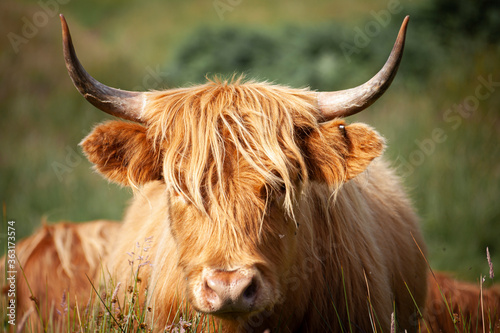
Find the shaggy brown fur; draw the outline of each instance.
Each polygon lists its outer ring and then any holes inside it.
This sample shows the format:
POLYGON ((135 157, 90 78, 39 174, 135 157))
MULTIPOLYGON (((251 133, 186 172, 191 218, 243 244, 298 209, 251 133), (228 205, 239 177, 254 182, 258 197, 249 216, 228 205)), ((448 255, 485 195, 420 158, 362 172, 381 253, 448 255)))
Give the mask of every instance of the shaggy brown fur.
POLYGON ((482 294, 479 285, 458 281, 443 273, 436 273, 435 276, 429 275, 428 285, 429 287, 429 295, 426 304, 426 313, 425 318, 427 325, 422 328, 422 332, 483 332, 483 326, 486 332, 500 332, 500 286, 495 286, 483 289, 482 294))
POLYGON ((144 126, 116 121, 97 126, 82 143, 83 149, 98 171, 111 180, 136 188, 137 195, 126 214, 123 226, 113 238, 106 264, 113 276, 126 285, 130 274, 127 252, 147 239, 153 242, 147 253, 152 264, 140 267, 141 288, 148 288, 149 303, 155 310, 150 322, 159 332, 175 318, 171 315, 180 303, 200 311, 210 312, 203 300, 203 271, 212 270, 255 269, 259 275, 259 293, 250 312, 218 316, 225 331, 270 331, 294 332, 351 331, 356 332, 389 331, 391 314, 395 310, 399 330, 413 332, 418 329, 418 308, 423 309, 427 286, 425 260, 416 243, 425 251, 416 215, 397 178, 380 156, 384 147, 384 140, 371 127, 361 124, 346 125, 342 119, 320 124, 313 94, 309 91, 238 80, 234 82, 211 82, 195 87, 148 93, 142 114, 144 126))
POLYGON ((131 185, 145 182, 156 179, 162 179, 161 173, 161 164, 154 148, 153 142, 147 139, 144 127, 138 124, 122 122, 111 121, 100 125, 84 140, 87 154, 90 160, 96 167, 99 172, 109 179, 118 183, 126 185, 131 185))
MULTIPOLYGON (((162 159, 164 181, 154 181, 158 175, 153 172, 149 183, 144 185, 125 217, 124 226, 110 256, 109 264, 116 277, 125 276, 129 269, 125 255, 135 243, 154 235, 150 253, 153 267, 143 267, 141 279, 154 289, 150 301, 156 308, 156 323, 160 328, 171 320, 168 315, 178 303, 187 302, 197 309, 203 309, 197 290, 203 289, 202 272, 208 268, 230 270, 236 267, 257 267, 264 277, 263 288, 267 296, 259 310, 251 314, 222 319, 227 330, 262 330, 279 326, 284 331, 337 331, 351 327, 356 331, 372 331, 371 319, 385 331, 389 330, 391 313, 395 307, 401 328, 416 331, 418 318, 411 292, 418 305, 423 307, 426 290, 425 264, 413 238, 423 247, 416 217, 397 179, 380 159, 368 166, 383 151, 383 139, 368 126, 359 124, 345 125, 342 119, 319 125, 313 98, 309 91, 257 83, 210 82, 202 86, 150 93, 143 113, 145 138, 157 149, 149 159, 162 159)), ((92 162, 104 159, 94 155, 96 141, 88 139, 81 144, 92 162)), ((140 178, 129 172, 121 176, 141 185, 140 178)), ((125 124, 116 122, 114 133, 120 133, 125 124)), ((123 143, 138 140, 118 134, 123 143)), ((120 164, 113 160, 106 164, 120 164)))
MULTIPOLYGON (((17 244, 17 251, 22 258, 32 258, 23 260, 28 280, 38 303, 40 303, 44 321, 48 320, 47 314, 52 311, 54 320, 60 320, 63 310, 61 306, 63 294, 75 296, 75 291, 81 310, 87 302, 88 296, 91 292, 88 280, 82 280, 82 271, 94 276, 99 267, 101 254, 106 254, 105 243, 109 242, 112 235, 118 231, 119 224, 103 220, 80 224, 72 224, 64 223, 42 227, 35 234, 17 244), (70 279, 68 273, 48 275, 46 284, 39 280, 40 272, 56 272, 60 271, 69 272, 76 279, 70 279), (84 246, 88 258, 83 265, 78 264, 84 246), (80 239, 84 232, 86 245, 75 239, 80 239), (51 304, 51 311, 47 311, 46 304, 51 304)), ((445 273, 429 274, 428 286, 429 284, 424 320, 421 324, 421 332, 483 332, 481 311, 481 292, 478 285, 455 280, 445 273)), ((483 290, 483 309, 487 332, 500 332, 500 286, 494 286, 483 290)), ((22 289, 17 296, 18 304, 18 311, 21 315, 30 314, 27 328, 39 328, 35 305, 27 288, 24 278, 16 284, 22 289)), ((298 285, 299 281, 289 277, 289 283, 298 285)), ((0 262, 0 272, 3 272, 4 258, 0 262)), ((73 311, 74 302, 71 301, 68 310, 73 311)))
MULTIPOLYGON (((55 322, 65 319, 68 311, 72 315, 76 299, 80 306, 87 304, 91 291, 88 278, 94 279, 107 252, 108 248, 106 245, 110 239, 117 231, 119 224, 111 221, 101 220, 82 224, 62 223, 51 225, 44 225, 33 235, 16 244, 16 253, 19 260, 16 277, 17 324, 19 325, 24 315, 28 314, 30 318, 25 318, 26 328, 36 331, 41 331, 39 313, 45 324, 51 318, 55 322), (20 265, 26 274, 25 278, 19 266, 20 265)), ((0 272, 4 273, 4 260, 3 257, 0 266, 0 272)))

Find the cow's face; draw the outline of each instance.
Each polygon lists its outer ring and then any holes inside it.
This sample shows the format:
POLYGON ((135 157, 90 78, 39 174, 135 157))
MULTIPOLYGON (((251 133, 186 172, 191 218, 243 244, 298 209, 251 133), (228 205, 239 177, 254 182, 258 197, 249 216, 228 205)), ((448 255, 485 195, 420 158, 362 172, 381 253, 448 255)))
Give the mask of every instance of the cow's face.
POLYGON ((104 176, 119 183, 137 186, 153 180, 164 180, 166 191, 167 209, 165 215, 178 248, 179 260, 178 265, 185 275, 187 297, 193 306, 200 311, 226 316, 259 311, 278 303, 286 288, 282 280, 297 256, 297 243, 314 227, 297 207, 307 186, 325 186, 335 188, 364 170, 371 160, 380 154, 383 148, 382 139, 365 124, 346 125, 342 119, 320 124, 316 121, 315 108, 306 92, 259 84, 232 84, 210 83, 173 94, 152 93, 145 114, 145 125, 114 121, 100 125, 83 141, 82 146, 89 159, 104 176), (204 97, 212 101, 202 104, 204 97))
POLYGON ((296 226, 283 207, 284 193, 268 193, 266 182, 255 172, 240 170, 240 174, 228 179, 227 193, 215 193, 218 202, 206 204, 205 211, 201 210, 186 197, 174 190, 170 190, 170 222, 172 233, 176 241, 180 260, 178 264, 185 274, 186 280, 186 293, 190 302, 197 310, 226 316, 263 310, 278 301, 281 293, 280 278, 288 267, 296 247, 294 234, 296 226))

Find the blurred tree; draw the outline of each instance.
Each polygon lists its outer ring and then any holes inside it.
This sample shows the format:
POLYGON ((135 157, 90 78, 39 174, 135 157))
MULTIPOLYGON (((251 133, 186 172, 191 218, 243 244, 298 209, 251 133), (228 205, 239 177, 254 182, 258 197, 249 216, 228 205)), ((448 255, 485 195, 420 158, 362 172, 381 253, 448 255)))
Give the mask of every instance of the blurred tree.
MULTIPOLYGON (((356 35, 367 25, 362 25, 354 27, 342 26, 332 22, 310 26, 289 25, 273 32, 250 28, 227 26, 220 28, 202 28, 196 31, 179 46, 172 63, 168 65, 169 83, 174 86, 204 82, 206 75, 222 74, 225 78, 235 73, 247 73, 248 77, 260 80, 267 80, 296 87, 309 87, 320 90, 332 90, 348 88, 361 83, 376 73, 381 68, 390 52, 401 23, 399 20, 394 20, 386 27, 380 27, 381 32, 374 36, 366 36, 366 44, 356 44, 356 35), (350 45, 351 49, 347 49, 342 45, 350 45)), ((430 72, 429 57, 435 62, 439 60, 440 48, 428 35, 427 31, 423 34, 413 34, 412 38, 408 39, 405 65, 400 70, 410 72, 410 77, 424 78, 430 72)))
POLYGON ((492 43, 500 41, 500 2, 497 0, 435 0, 427 3, 427 7, 423 9, 423 16, 427 21, 445 41, 457 35, 472 38, 480 38, 492 43))

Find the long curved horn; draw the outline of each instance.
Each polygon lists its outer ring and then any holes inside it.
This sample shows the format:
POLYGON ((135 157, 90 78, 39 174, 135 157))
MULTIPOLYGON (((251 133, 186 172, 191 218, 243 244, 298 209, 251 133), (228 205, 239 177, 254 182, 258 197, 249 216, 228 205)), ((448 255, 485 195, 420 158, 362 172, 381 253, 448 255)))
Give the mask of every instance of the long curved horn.
POLYGON ((141 112, 144 101, 144 94, 140 92, 127 91, 114 88, 105 85, 99 82, 87 73, 79 61, 76 55, 67 23, 63 15, 60 14, 62 28, 63 50, 66 66, 70 76, 75 86, 82 95, 92 104, 99 109, 107 113, 117 117, 138 122, 141 122, 141 112))
POLYGON ((337 117, 346 117, 362 111, 373 103, 385 92, 392 82, 397 72, 403 53, 405 38, 409 16, 406 16, 403 22, 391 53, 383 68, 371 79, 365 83, 357 87, 345 90, 330 92, 317 92, 317 101, 318 107, 321 113, 321 121, 327 121, 337 117))

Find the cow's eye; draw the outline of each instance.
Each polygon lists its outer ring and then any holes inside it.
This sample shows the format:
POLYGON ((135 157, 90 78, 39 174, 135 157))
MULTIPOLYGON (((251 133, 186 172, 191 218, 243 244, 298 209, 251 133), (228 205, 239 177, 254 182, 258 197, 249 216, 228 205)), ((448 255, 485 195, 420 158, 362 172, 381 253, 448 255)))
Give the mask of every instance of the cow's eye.
POLYGON ((342 125, 338 125, 340 126, 338 127, 343 136, 346 137, 346 132, 345 125, 341 124, 342 125))

